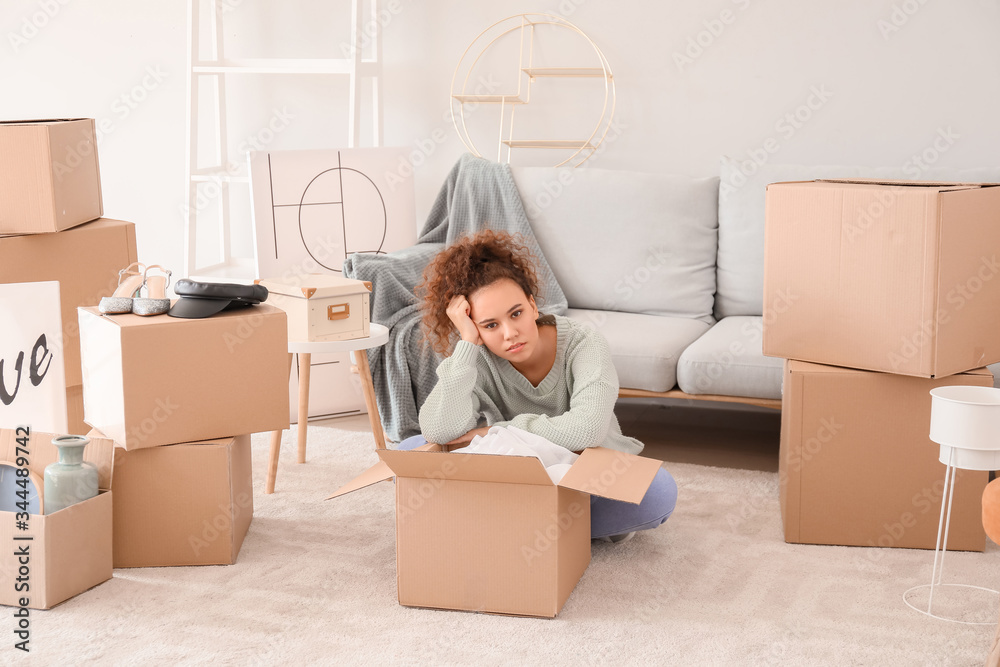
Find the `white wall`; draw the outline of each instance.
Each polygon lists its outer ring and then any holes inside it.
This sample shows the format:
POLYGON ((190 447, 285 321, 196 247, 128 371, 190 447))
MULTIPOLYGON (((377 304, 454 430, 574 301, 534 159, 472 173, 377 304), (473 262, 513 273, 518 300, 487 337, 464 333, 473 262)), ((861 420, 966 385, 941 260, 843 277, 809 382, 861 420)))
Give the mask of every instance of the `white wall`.
MULTIPOLYGON (((837 3, 784 0, 657 1, 565 0, 521 1, 398 0, 398 12, 385 14, 385 144, 415 147, 418 221, 422 220, 444 176, 464 149, 446 119, 452 73, 466 45, 491 22, 522 11, 560 13, 584 30, 603 49, 615 73, 618 96, 614 142, 590 162, 594 167, 714 174, 721 154, 744 158, 773 138, 779 149, 767 158, 774 162, 882 165, 901 165, 926 151, 938 166, 966 167, 996 165, 1000 138, 997 110, 1000 106, 1000 7, 997 0, 843 0, 837 3), (828 99, 811 98, 814 108, 798 128, 783 119, 808 101, 815 90, 829 91, 828 99), (706 46, 690 52, 691 62, 678 64, 677 59, 698 36, 706 46), (952 143, 940 142, 934 143, 939 132, 950 132, 952 143)), ((99 140, 106 215, 137 222, 140 259, 182 267, 182 203, 184 195, 185 3, 114 0, 6 0, 0 21, 0 118, 92 116, 111 129, 99 140)), ((344 85, 307 79, 281 82, 257 76, 232 85, 232 148, 259 134, 277 110, 285 109, 295 117, 269 144, 271 149, 337 147, 344 144, 344 85)), ((228 51, 238 56, 337 56, 347 33, 348 0, 266 3, 262 0, 227 0, 230 11, 224 13, 228 51)), ((516 154, 515 164, 537 159, 516 154)))

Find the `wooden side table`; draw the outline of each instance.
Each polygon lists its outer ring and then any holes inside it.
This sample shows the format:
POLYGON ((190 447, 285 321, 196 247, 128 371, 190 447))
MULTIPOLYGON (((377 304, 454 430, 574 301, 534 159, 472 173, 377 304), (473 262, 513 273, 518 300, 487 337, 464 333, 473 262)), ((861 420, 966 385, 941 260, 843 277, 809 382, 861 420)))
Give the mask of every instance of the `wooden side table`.
MULTIPOLYGON (((308 409, 311 355, 327 353, 349 352, 353 354, 361 380, 364 397, 377 448, 385 448, 383 432, 379 416, 370 368, 365 350, 384 345, 388 340, 388 327, 375 323, 370 323, 368 337, 341 341, 289 341, 289 372, 295 354, 299 354, 298 447, 298 463, 305 463, 306 439, 308 427, 308 409)), ((270 495, 274 490, 280 449, 282 430, 272 432, 271 439, 265 493, 270 495)))

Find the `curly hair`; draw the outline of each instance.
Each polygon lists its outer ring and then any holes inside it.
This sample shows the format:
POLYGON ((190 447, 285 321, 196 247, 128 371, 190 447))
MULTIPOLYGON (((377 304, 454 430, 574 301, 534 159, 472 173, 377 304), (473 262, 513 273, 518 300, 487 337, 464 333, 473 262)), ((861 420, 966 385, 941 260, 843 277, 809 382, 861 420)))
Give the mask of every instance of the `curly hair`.
POLYGON ((461 238, 437 254, 424 270, 423 280, 415 289, 415 293, 421 300, 423 331, 433 350, 444 356, 450 353, 458 333, 445 310, 456 295, 469 296, 477 290, 504 279, 511 279, 529 296, 535 296, 539 290, 535 258, 525 245, 521 237, 491 230, 483 230, 474 235, 461 238))

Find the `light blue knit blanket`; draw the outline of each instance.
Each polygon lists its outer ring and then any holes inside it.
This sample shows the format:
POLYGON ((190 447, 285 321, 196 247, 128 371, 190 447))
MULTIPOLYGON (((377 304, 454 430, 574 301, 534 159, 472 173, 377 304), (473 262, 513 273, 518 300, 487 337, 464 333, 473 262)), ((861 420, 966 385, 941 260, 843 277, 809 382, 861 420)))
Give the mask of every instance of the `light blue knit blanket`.
POLYGON ((433 205, 415 246, 386 254, 352 254, 343 263, 343 276, 373 283, 371 320, 389 327, 389 340, 385 346, 367 351, 382 424, 388 437, 397 442, 419 433, 418 410, 437 382, 436 369, 441 359, 424 340, 414 287, 421 282, 423 271, 435 254, 457 239, 486 228, 521 235, 525 244, 538 260, 539 293, 538 305, 541 312, 563 315, 568 307, 567 300, 534 236, 508 166, 466 154, 461 157, 450 172, 433 205))

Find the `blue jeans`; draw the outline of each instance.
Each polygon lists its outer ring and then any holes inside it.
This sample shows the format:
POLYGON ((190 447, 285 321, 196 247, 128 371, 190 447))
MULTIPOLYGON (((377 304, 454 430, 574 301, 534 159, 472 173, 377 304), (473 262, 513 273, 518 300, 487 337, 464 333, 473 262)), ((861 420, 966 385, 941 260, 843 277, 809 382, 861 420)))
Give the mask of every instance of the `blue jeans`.
MULTIPOLYGON (((661 467, 639 505, 591 495, 591 531, 593 539, 654 528, 664 523, 670 516, 675 508, 677 497, 677 487, 675 481, 667 470, 661 467)), ((420 446, 428 442, 420 434, 406 439, 400 443, 397 450, 409 450, 420 446)))

